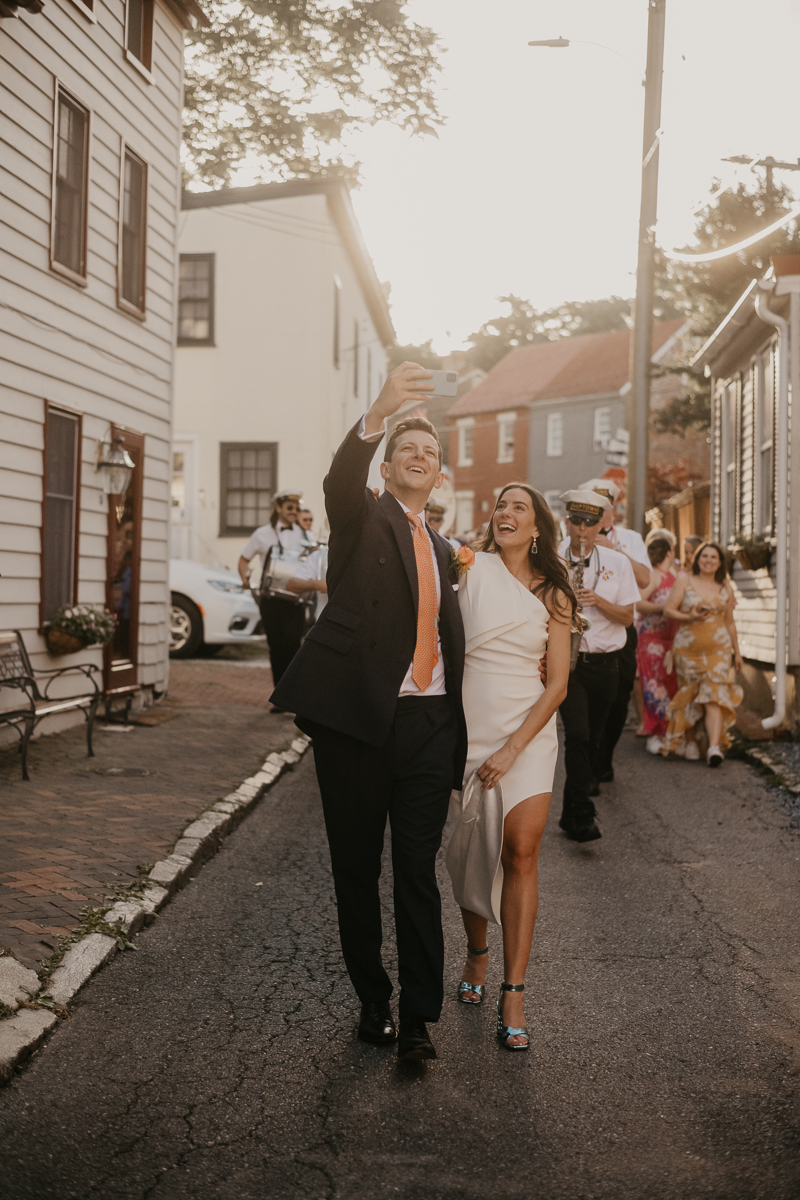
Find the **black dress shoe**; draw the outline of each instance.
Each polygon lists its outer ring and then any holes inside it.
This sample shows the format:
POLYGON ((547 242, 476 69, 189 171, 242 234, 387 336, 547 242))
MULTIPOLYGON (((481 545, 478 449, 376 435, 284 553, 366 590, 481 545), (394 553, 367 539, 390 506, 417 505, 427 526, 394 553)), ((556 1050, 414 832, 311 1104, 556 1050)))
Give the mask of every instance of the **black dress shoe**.
POLYGON ((389 1002, 373 1002, 362 1004, 358 1032, 359 1039, 373 1044, 388 1044, 396 1040, 397 1033, 389 1002))
POLYGON ((597 782, 604 783, 614 782, 614 772, 613 767, 609 767, 599 773, 597 782))
POLYGON ((563 808, 559 826, 570 839, 579 842, 586 842, 600 838, 602 835, 596 823, 596 815, 595 806, 590 802, 563 808))
POLYGON ((408 1061, 435 1059, 437 1057, 435 1049, 428 1035, 424 1021, 417 1017, 401 1017, 398 1041, 398 1058, 408 1061))
POLYGON ((591 782, 588 794, 591 797, 596 797, 600 795, 600 788, 599 783, 597 778, 593 778, 591 782))

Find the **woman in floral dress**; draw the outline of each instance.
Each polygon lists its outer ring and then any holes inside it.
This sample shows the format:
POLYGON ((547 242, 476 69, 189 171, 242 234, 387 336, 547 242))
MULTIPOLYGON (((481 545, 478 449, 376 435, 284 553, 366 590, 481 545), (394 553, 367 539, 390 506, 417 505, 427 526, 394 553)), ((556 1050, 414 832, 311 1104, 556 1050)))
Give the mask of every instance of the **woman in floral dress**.
POLYGON ((733 615, 734 599, 732 590, 727 583, 723 552, 717 544, 706 542, 699 547, 694 557, 690 574, 682 574, 675 583, 664 607, 664 617, 681 623, 673 642, 673 653, 679 688, 668 707, 668 726, 661 753, 674 752, 691 760, 698 760, 697 727, 704 717, 708 766, 718 767, 730 742, 728 731, 735 721, 735 709, 743 699, 742 687, 729 681, 732 653, 736 672, 742 672, 742 662, 733 615))
POLYGON ((667 708, 678 687, 674 670, 668 671, 665 659, 671 647, 677 624, 664 616, 664 606, 676 581, 673 545, 667 538, 655 538, 646 545, 652 569, 650 585, 643 591, 641 600, 636 604, 638 641, 637 646, 637 660, 644 698, 643 733, 648 736, 647 749, 651 754, 659 754, 667 728, 667 708))

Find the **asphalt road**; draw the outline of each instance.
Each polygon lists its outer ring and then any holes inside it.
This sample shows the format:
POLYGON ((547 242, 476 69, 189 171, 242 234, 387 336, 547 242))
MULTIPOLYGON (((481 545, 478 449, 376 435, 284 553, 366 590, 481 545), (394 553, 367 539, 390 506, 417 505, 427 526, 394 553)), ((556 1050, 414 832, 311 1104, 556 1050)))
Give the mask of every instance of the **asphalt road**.
MULTIPOLYGON (((800 1116, 798 1112, 798 838, 749 767, 732 761, 713 773, 700 764, 654 761, 626 733, 616 784, 603 789, 601 841, 583 849, 562 839, 552 813, 542 854, 542 904, 527 988, 532 1050, 527 1056, 506 1053, 493 1038, 492 1002, 475 1011, 454 1002, 464 940, 442 868, 450 993, 434 1038, 440 1057, 435 1063, 399 1066, 393 1052, 354 1041, 356 1007, 339 958, 327 855, 310 757, 285 778, 139 940, 140 951, 120 956, 79 995, 73 1015, 0 1098, 0 1194, 4 1200, 174 1200, 261 1200, 286 1197, 355 1200, 700 1200, 795 1200, 800 1194, 800 1116)), ((491 1002, 500 976, 497 930, 490 967, 491 1002)))

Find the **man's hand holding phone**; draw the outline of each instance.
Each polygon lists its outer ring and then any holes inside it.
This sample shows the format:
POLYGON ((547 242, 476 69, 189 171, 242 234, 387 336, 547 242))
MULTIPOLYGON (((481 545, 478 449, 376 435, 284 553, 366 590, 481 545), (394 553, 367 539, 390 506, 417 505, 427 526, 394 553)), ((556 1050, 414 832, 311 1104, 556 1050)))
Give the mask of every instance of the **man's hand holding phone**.
POLYGON ((367 435, 376 434, 383 431, 385 420, 393 415, 408 401, 419 400, 434 392, 434 385, 429 381, 433 379, 433 373, 413 362, 404 362, 389 374, 378 397, 367 412, 365 420, 365 431, 367 435))

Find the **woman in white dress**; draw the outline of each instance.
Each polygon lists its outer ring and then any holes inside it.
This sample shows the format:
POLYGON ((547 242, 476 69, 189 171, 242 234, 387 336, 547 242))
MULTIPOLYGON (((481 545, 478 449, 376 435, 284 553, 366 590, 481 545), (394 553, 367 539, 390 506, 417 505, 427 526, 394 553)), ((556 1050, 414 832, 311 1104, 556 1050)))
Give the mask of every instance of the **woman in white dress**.
POLYGON ((464 1003, 480 1004, 484 995, 488 919, 503 925, 504 980, 498 1002, 497 1035, 509 1050, 526 1050, 529 1044, 522 995, 538 906, 538 857, 549 808, 557 753, 556 712, 568 689, 570 633, 577 606, 564 563, 558 556, 556 523, 542 495, 526 483, 511 483, 502 490, 472 567, 462 577, 458 591, 466 638, 463 698, 469 741, 463 798, 469 807, 451 841, 447 862, 467 934, 468 954, 457 998, 464 1003), (466 832, 479 795, 483 810, 472 833, 466 832), (541 681, 540 662, 547 651, 547 684, 541 681), (489 802, 502 792, 502 807, 489 802), (475 838, 482 842, 476 855, 475 838))

